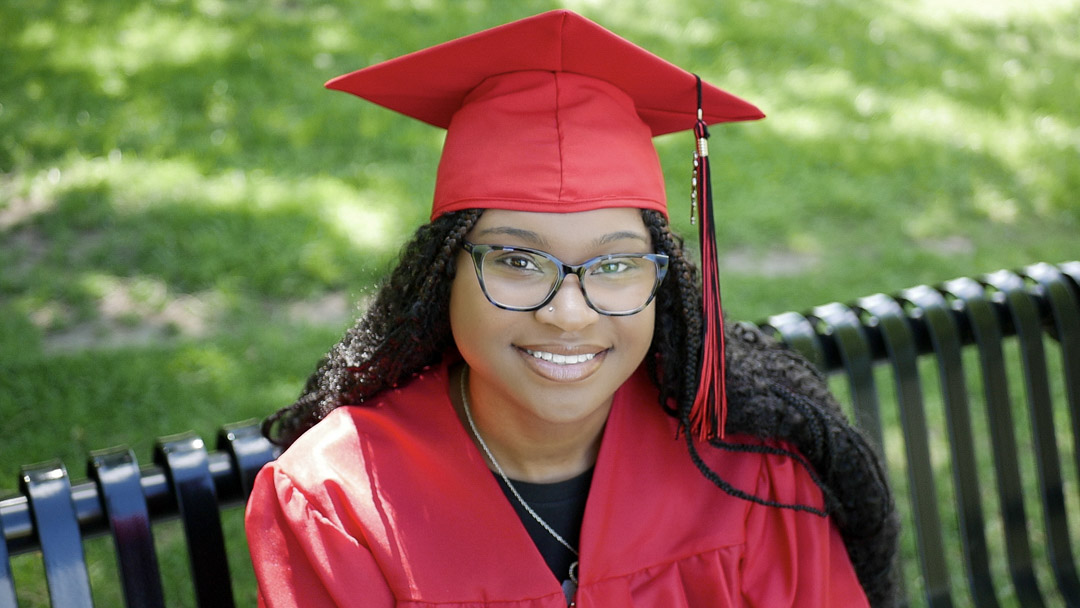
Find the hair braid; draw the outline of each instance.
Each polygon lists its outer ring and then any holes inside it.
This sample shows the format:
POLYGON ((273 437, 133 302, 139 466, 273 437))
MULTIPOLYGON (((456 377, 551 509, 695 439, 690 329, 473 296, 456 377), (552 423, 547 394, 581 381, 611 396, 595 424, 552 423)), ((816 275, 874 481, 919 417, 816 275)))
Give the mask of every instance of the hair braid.
MULTIPOLYGON (((684 432, 690 456, 695 465, 704 476, 724 491, 738 498, 769 507, 780 508, 807 512, 824 517, 829 514, 828 509, 820 509, 812 506, 795 503, 784 503, 762 498, 736 488, 722 478, 704 462, 695 444, 692 433, 684 432)), ((797 454, 789 451, 760 445, 720 443, 712 442, 714 446, 734 451, 790 455, 797 460, 814 476, 813 469, 806 464, 797 454)), ((683 411, 680 415, 681 424, 686 428, 689 423, 689 414, 683 411)), ((815 482, 825 491, 826 490, 815 478, 815 482)))
POLYGON ((665 218, 657 211, 643 210, 642 217, 651 237, 655 251, 669 256, 668 279, 659 287, 656 300, 656 320, 651 355, 646 360, 647 368, 655 384, 659 387, 661 405, 674 417, 686 403, 693 403, 696 393, 696 370, 700 360, 702 343, 700 293, 696 267, 683 253, 683 239, 671 231, 665 218))

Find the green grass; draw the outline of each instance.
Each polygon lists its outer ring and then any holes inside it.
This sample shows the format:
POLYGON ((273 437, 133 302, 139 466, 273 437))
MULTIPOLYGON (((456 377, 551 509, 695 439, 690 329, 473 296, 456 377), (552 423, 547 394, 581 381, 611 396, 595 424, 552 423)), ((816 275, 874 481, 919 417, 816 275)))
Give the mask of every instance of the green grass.
MULTIPOLYGON (((87 450, 127 443, 148 460, 153 437, 191 429, 209 438, 222 423, 264 415, 292 400, 317 360, 348 324, 355 308, 391 264, 404 237, 426 219, 442 135, 436 130, 320 86, 332 76, 443 40, 555 7, 552 1, 436 0, 349 2, 178 0, 135 2, 47 0, 6 4, 0 12, 0 450, 0 494, 17 486, 18 465, 60 456, 79 478, 87 450)), ((725 303, 730 318, 756 320, 777 312, 1042 261, 1080 259, 1080 153, 1080 71, 1080 1, 1049 0, 1031 8, 1008 0, 955 2, 860 0, 762 0, 733 3, 579 0, 563 3, 760 106, 768 120, 713 128, 712 151, 725 303)), ((690 134, 658 138, 675 225, 694 242, 688 207, 690 134)), ((109 580, 108 550, 90 550, 95 580, 109 580)), ((33 578, 33 558, 22 557, 15 572, 20 584, 33 578)), ((250 573, 237 577, 237 588, 250 591, 250 573)))

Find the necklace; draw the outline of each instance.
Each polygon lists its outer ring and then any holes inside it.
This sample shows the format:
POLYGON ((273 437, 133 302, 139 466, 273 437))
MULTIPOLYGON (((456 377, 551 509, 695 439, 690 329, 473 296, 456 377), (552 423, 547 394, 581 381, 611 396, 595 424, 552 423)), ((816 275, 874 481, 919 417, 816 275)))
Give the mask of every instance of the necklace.
MULTIPOLYGON (((557 541, 573 554, 575 558, 579 556, 578 551, 573 547, 559 534, 525 501, 497 461, 480 434, 472 416, 467 393, 468 373, 470 369, 466 366, 461 375, 460 388, 464 412, 471 431, 476 440, 502 480, 510 490, 512 494, 531 517, 538 523, 557 541)), ((569 581, 564 582, 563 589, 569 606, 573 606, 578 581, 577 576, 579 561, 576 559, 569 567, 569 581)))

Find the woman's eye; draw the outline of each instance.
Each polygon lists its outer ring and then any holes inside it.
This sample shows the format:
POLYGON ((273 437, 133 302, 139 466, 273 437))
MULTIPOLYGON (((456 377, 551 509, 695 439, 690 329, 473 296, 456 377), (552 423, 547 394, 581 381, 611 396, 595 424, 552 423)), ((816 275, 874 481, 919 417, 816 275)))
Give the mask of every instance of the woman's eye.
POLYGON ((610 260, 600 264, 597 270, 598 273, 609 274, 619 273, 629 269, 629 265, 623 261, 619 260, 610 260))
POLYGON ((633 257, 619 257, 606 259, 598 263, 592 272, 594 274, 609 275, 624 275, 642 269, 642 259, 633 257))
POLYGON ((521 269, 528 269, 535 268, 536 266, 531 259, 519 256, 508 258, 505 263, 513 267, 521 269))
POLYGON ((496 258, 496 263, 508 269, 519 270, 539 270, 539 266, 533 256, 516 252, 502 254, 496 258))

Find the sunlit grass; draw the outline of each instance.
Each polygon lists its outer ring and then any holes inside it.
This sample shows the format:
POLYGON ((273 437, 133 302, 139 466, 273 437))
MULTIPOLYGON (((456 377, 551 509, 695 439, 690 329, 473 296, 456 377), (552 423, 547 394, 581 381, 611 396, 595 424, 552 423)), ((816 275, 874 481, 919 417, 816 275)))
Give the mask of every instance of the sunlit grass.
POLYGON ((1041 0, 1036 3, 1022 3, 1011 0, 959 0, 943 5, 932 0, 919 0, 912 2, 895 4, 896 9, 909 11, 926 24, 947 27, 973 20, 1002 25, 1007 25, 1013 22, 1035 21, 1052 23, 1067 17, 1076 6, 1075 0, 1041 0))
MULTIPOLYGON (((426 0, 323 4, 299 0, 161 0, 137 3, 56 1, 6 5, 0 24, 0 425, 0 492, 15 487, 18 464, 59 456, 78 473, 87 450, 125 442, 146 458, 154 436, 192 429, 209 438, 222 423, 267 414, 293 399, 321 354, 334 342, 395 256, 403 238, 426 219, 443 132, 322 87, 333 76, 443 40, 558 6, 552 1, 426 0)), ((1079 2, 812 0, 656 3, 645 0, 576 0, 563 3, 765 109, 766 121, 713 127, 711 141, 725 307, 730 318, 759 320, 768 314, 1045 260, 1057 262, 1080 257, 1080 162, 1079 2)), ((688 220, 690 134, 659 137, 673 224, 696 249, 696 229, 688 220)), ((95 581, 108 579, 109 550, 91 549, 95 581)), ((886 448, 896 458, 896 417, 886 419, 886 448)), ((169 558, 172 570, 187 568, 181 559, 169 558)), ((249 573, 236 582, 250 592, 249 573)))

